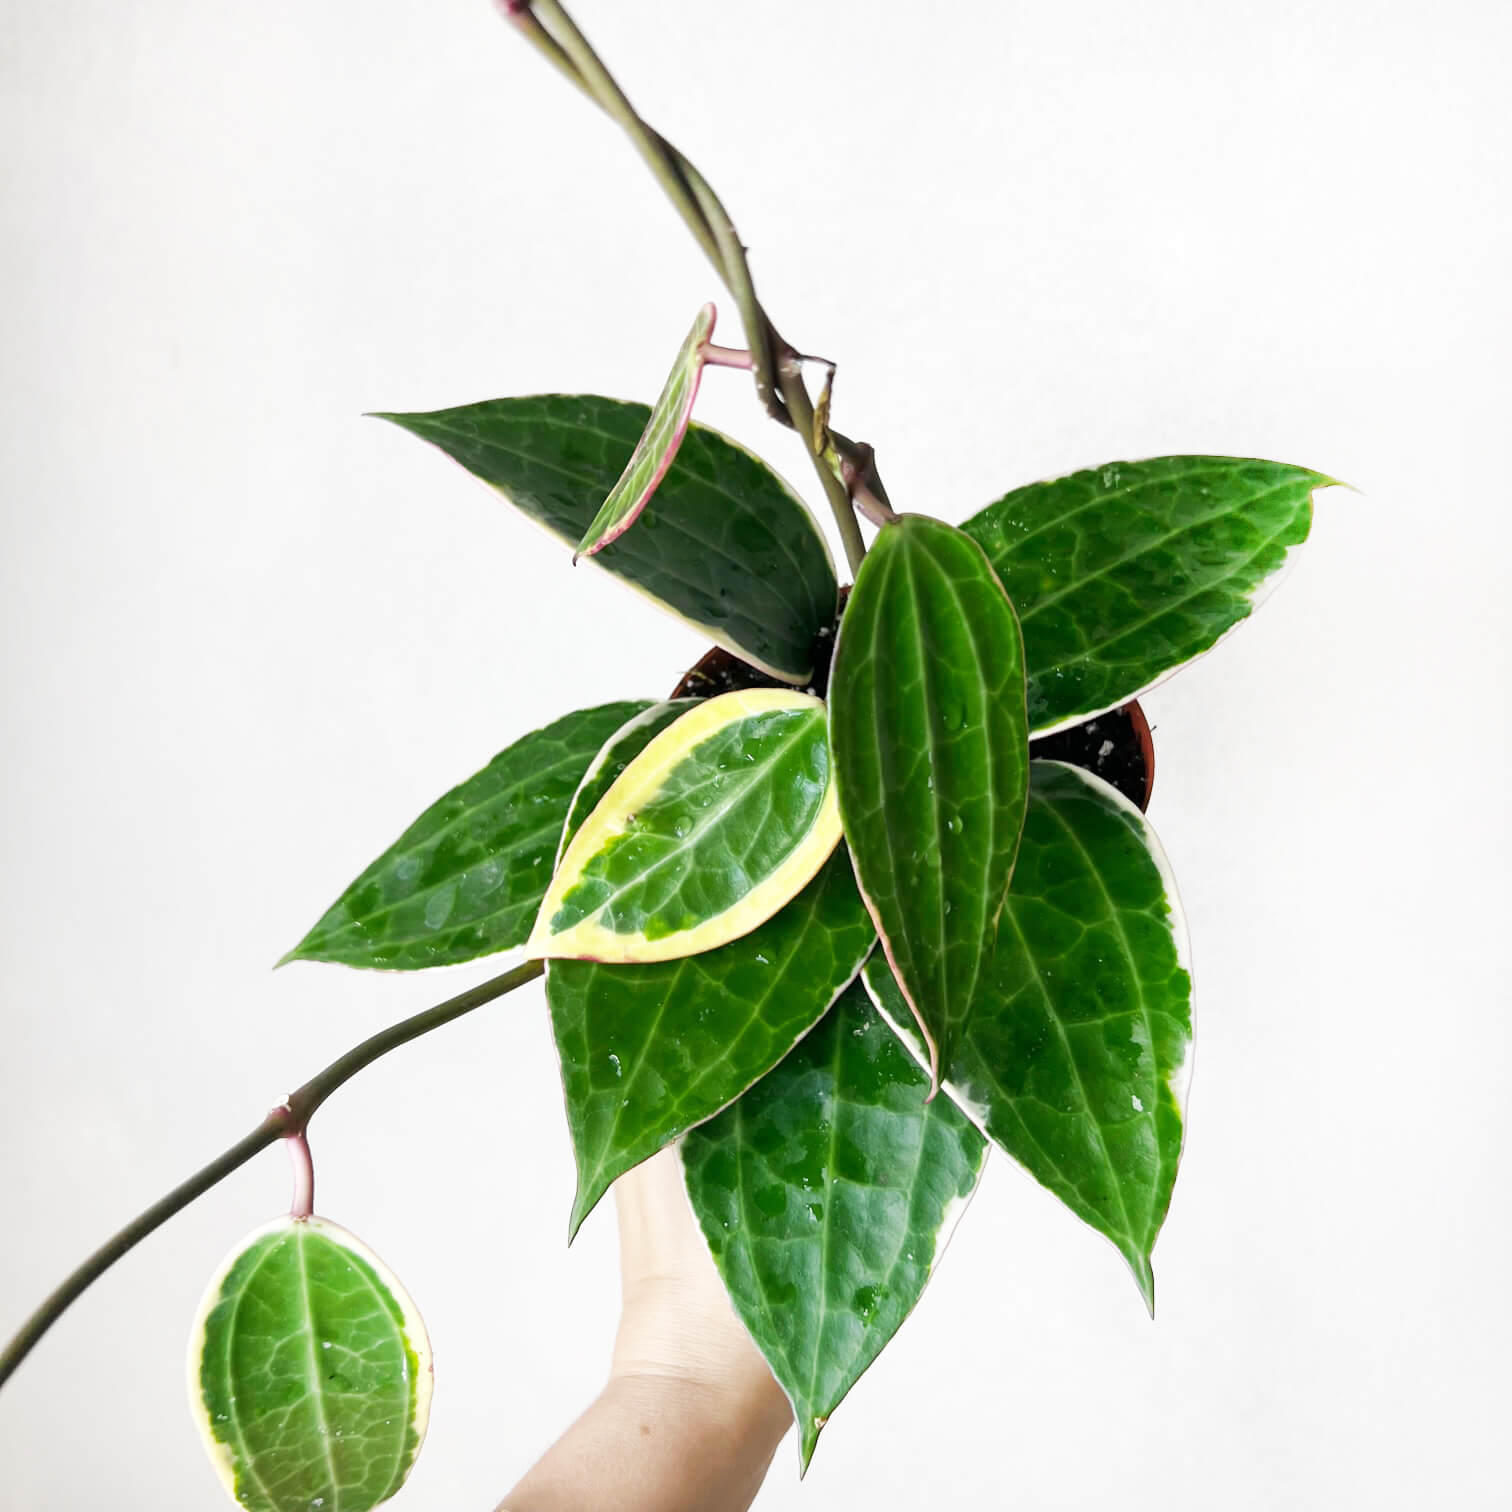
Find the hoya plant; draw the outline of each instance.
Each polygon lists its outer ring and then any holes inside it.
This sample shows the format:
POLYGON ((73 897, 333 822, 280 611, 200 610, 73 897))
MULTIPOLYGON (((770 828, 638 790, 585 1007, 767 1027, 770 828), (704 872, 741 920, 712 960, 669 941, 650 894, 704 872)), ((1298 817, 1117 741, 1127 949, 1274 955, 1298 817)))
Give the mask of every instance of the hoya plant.
POLYGON ((399 1282, 360 1240, 315 1214, 307 1126, 325 1098, 378 1055, 543 976, 577 1171, 569 1240, 618 1177, 670 1144, 680 1150, 688 1197, 734 1308, 792 1403, 802 1470, 832 1413, 914 1308, 995 1147, 1114 1245, 1153 1312, 1152 1256, 1178 1172, 1192 1028, 1187 938, 1169 865, 1145 816, 1154 759, 1136 697, 1209 649, 1247 617, 1308 532, 1319 472, 1284 463, 1210 455, 1117 462, 1013 488, 956 524, 891 504, 871 450, 831 426, 832 363, 808 357, 780 335, 757 298, 742 245, 720 201, 693 165, 634 110, 557 0, 506 5, 514 27, 629 134, 734 301, 744 345, 715 345, 715 305, 700 307, 651 406, 590 394, 532 395, 382 417, 447 455, 565 547, 562 560, 599 569, 703 633, 714 648, 666 698, 628 676, 623 701, 573 711, 511 741, 481 770, 439 798, 367 865, 283 959, 407 973, 494 957, 499 975, 364 1042, 295 1092, 245 1138, 107 1243, 38 1310, 0 1363, 3 1380, 74 1297, 133 1244, 260 1149, 287 1140, 297 1170, 292 1211, 238 1244, 209 1285, 191 1331, 190 1402, 225 1487, 247 1509, 372 1508, 401 1488, 425 1435, 432 1385, 425 1327, 399 1282), (692 418, 707 367, 748 371, 762 406, 803 440, 854 578, 845 588, 805 499, 756 456, 692 418))

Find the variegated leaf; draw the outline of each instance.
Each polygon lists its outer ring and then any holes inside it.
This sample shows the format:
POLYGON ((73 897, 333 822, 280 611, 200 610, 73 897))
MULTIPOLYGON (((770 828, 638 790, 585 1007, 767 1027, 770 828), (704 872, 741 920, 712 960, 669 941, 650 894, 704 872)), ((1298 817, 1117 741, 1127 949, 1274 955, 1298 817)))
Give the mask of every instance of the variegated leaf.
POLYGON ((658 734, 625 768, 566 847, 525 949, 534 956, 617 962, 669 960, 714 949, 755 929, 804 888, 837 846, 840 829, 822 702, 811 696, 777 688, 730 693, 697 705, 658 734))
POLYGON ((623 534, 635 522, 675 459, 690 420, 704 364, 704 348, 715 327, 715 305, 707 303, 699 312, 680 349, 669 376, 647 420, 646 426, 625 468, 577 546, 575 558, 592 556, 623 534))

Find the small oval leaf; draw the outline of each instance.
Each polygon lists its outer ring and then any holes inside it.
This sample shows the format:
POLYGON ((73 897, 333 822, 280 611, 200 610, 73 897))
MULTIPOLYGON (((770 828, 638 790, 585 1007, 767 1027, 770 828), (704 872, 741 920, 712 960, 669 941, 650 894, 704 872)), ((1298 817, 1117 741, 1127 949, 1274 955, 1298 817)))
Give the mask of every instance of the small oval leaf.
POLYGON ((637 519, 676 457, 690 419, 704 364, 704 348, 714 329, 716 313, 713 303, 703 305, 684 341, 627 465, 579 542, 574 559, 592 556, 627 530, 637 519))
POLYGON ((955 1054, 993 939, 1010 876, 1027 795, 1028 757, 1022 645, 1014 610, 979 546, 955 528, 925 516, 909 515, 883 527, 861 567, 840 626, 829 686, 831 737, 844 827, 863 895, 930 1049, 934 1085, 955 1054))
POLYGON ((1132 699, 1211 647, 1249 614, 1311 527, 1313 491, 1337 481, 1308 469, 1255 459, 1207 456, 1174 456, 1105 465, 1016 489, 965 522, 961 528, 982 546, 1020 614, 1028 671, 1028 706, 1032 734, 1041 735, 1077 723, 1132 699))
POLYGON ((726 694, 697 705, 656 736, 620 775, 567 846, 526 947, 533 956, 619 962, 665 961, 713 949, 756 929, 809 883, 840 840, 840 824, 821 700, 785 689, 758 689, 726 694))
POLYGON ((575 712, 520 739, 422 813, 397 841, 366 868, 284 960, 318 960, 365 968, 411 970, 463 962, 520 945, 526 939, 552 873, 562 824, 587 769, 608 739, 629 717, 652 707, 644 702, 620 702, 575 712))
POLYGON ((381 1261, 350 1233, 324 1220, 283 1217, 255 1232, 230 1255, 206 1290, 191 1336, 189 1359, 190 1405, 214 1466, 232 1497, 250 1512, 367 1512, 401 1488, 421 1447, 428 1421, 432 1386, 430 1346, 423 1323, 409 1298, 381 1261))
POLYGON ((914 1308, 981 1176, 988 1144, 948 1097, 926 1103, 927 1077, 917 1069, 856 984, 778 1066, 716 1118, 687 1133, 681 1145, 689 1196, 732 1303, 793 1405, 801 1468, 806 1468, 826 1420, 914 1308))
MULTIPOLYGON (((1151 1311, 1154 1297, 1151 1252, 1168 1209, 1182 1145, 1184 1101, 1191 1040, 1191 991, 1185 925, 1165 854, 1137 807, 1091 773, 1057 762, 1035 760, 1020 852, 1001 920, 995 955, 977 995, 961 1046, 945 1072, 944 1089, 988 1136, 1122 1253, 1151 1311)), ((866 984, 880 1010, 922 1063, 926 1051, 885 961, 875 955, 865 969, 866 984)))
MULTIPOLYGON (((785 683, 806 685, 814 672, 814 639, 833 626, 839 589, 826 542, 813 517, 790 486, 751 452, 707 427, 690 424, 675 461, 634 528, 589 560, 734 654, 785 683)), ((386 414, 381 417, 432 443, 556 538, 569 545, 579 542, 631 455, 649 414, 647 407, 593 395, 554 394, 488 401, 425 414, 386 414)))

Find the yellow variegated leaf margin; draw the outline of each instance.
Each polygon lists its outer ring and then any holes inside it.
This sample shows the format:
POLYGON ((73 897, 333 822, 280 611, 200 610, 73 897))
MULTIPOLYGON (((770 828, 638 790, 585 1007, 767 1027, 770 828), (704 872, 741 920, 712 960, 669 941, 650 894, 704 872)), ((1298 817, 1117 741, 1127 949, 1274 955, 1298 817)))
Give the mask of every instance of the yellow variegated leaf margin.
POLYGON ((559 867, 570 841, 630 763, 654 737, 697 704, 699 700, 690 697, 663 701, 642 710, 629 719, 611 735, 589 765, 572 797, 557 849, 553 868, 559 867))
POLYGON ((327 1220, 284 1215, 249 1234, 228 1256, 209 1282, 192 1327, 187 1358, 190 1410, 216 1472, 230 1496, 250 1512, 302 1512, 322 1506, 334 1512, 364 1512, 393 1496, 406 1480, 427 1432, 433 1385, 432 1353, 423 1320, 403 1287, 379 1257, 351 1233, 327 1220))
POLYGON ((698 704, 651 740, 620 774, 568 845, 543 902, 526 952, 535 956, 625 963, 670 960, 714 949, 759 927, 810 882, 836 846, 842 834, 822 701, 791 690, 763 688, 733 692, 698 704))

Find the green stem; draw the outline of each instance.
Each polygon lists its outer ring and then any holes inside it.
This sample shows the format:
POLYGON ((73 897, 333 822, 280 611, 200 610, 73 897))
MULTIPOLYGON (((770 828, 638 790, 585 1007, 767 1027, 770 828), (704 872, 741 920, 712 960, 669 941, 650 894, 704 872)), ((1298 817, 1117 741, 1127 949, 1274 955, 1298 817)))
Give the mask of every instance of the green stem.
POLYGON ((853 575, 866 551, 849 491, 836 475, 813 438, 813 407, 792 349, 780 336, 756 296, 746 252, 722 203, 694 164, 641 118, 559 0, 507 0, 505 10, 518 29, 570 80, 625 130, 735 298, 752 356, 759 395, 772 417, 796 430, 803 441, 835 519, 853 575))
POLYGON ((840 532, 847 559, 853 575, 858 571, 865 554, 865 548, 853 504, 845 487, 813 442, 814 409, 795 357, 791 355, 779 368, 780 386, 795 427, 808 449, 840 532))
POLYGON ((563 76, 625 129, 736 300, 753 358, 760 397, 773 417, 788 424, 776 386, 774 348, 779 339, 757 301, 745 256, 728 216, 711 187, 691 161, 640 117, 587 41, 559 4, 538 0, 539 8, 552 13, 555 24, 570 38, 566 47, 550 33, 530 6, 506 6, 506 12, 519 31, 563 76))
POLYGON ((679 153, 678 157, 691 190, 718 247, 722 260, 724 280, 737 304, 753 360, 759 398, 772 417, 786 424, 792 424, 779 393, 776 353, 785 346, 757 298, 744 247, 723 204, 695 166, 679 153))
POLYGON ((581 78, 583 87, 629 137, 717 270, 723 273, 724 264, 711 228, 705 223, 689 185, 670 146, 644 122, 558 0, 535 0, 532 10, 546 15, 551 37, 581 78))
POLYGON ((166 1221, 277 1140, 303 1135, 311 1117, 329 1096, 359 1071, 390 1051, 489 1002, 540 976, 544 967, 540 961, 528 962, 375 1034, 338 1058, 272 1110, 257 1127, 142 1213, 82 1262, 35 1310, 0 1355, 0 1387, 63 1313, 95 1280, 166 1221))

